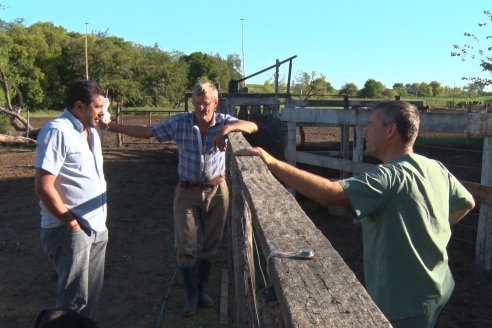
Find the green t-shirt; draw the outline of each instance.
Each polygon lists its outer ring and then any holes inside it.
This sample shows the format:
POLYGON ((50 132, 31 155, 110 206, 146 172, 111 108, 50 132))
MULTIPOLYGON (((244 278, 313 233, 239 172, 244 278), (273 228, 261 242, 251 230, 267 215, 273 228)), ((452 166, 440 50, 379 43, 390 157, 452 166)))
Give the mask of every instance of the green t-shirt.
POLYGON ((389 319, 396 319, 422 315, 430 302, 447 302, 455 285, 448 264, 447 245, 451 236, 449 217, 450 211, 465 208, 473 197, 441 163, 416 154, 402 156, 386 164, 378 166, 370 172, 339 181, 350 199, 357 217, 361 219, 363 232, 364 264, 364 272, 366 288, 373 299, 389 319))

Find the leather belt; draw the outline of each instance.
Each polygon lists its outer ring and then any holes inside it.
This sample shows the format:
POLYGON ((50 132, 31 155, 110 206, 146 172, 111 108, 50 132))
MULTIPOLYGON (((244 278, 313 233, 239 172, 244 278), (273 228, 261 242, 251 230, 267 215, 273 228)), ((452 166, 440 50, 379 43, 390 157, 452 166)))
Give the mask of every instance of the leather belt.
POLYGON ((223 182, 225 179, 225 173, 222 173, 208 181, 204 182, 192 182, 184 180, 179 180, 179 186, 184 188, 199 187, 203 189, 211 188, 216 186, 223 182))

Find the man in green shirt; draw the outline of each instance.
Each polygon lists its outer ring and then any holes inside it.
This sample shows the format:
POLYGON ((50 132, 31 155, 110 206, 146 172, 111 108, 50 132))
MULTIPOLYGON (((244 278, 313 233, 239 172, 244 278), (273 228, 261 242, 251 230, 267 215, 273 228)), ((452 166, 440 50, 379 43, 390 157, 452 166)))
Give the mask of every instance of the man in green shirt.
POLYGON ((296 168, 275 158, 259 147, 237 151, 236 155, 259 155, 274 175, 295 190, 326 206, 340 205, 351 206, 362 223, 364 256, 364 271, 366 287, 372 298, 395 327, 434 327, 439 313, 450 297, 455 284, 449 268, 446 248, 451 236, 451 226, 464 217, 475 205, 473 197, 453 175, 439 162, 414 153, 413 146, 417 136, 420 121, 418 111, 411 103, 397 101, 379 103, 370 115, 364 134, 366 141, 366 154, 384 162, 370 172, 339 181, 332 181, 296 168))

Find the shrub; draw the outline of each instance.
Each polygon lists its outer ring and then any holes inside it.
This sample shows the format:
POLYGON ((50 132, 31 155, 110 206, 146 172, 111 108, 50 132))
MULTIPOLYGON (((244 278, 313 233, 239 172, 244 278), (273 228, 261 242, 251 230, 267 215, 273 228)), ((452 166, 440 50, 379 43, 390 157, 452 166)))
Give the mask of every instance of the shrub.
POLYGON ((10 120, 8 116, 3 114, 0 114, 0 134, 8 134, 12 130, 12 126, 10 120))

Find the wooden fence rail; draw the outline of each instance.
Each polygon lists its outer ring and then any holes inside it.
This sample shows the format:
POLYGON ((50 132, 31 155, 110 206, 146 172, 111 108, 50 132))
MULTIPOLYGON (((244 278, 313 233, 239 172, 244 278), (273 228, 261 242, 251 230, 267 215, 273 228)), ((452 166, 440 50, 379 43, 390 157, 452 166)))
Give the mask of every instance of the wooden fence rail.
POLYGON ((237 322, 238 327, 315 327, 390 327, 389 323, 339 254, 303 211, 293 196, 275 178, 260 159, 256 157, 234 157, 233 152, 250 145, 240 133, 232 133, 230 137, 230 146, 227 151, 228 173, 231 192, 231 203, 229 236, 233 252, 231 258, 234 268, 236 294, 237 322), (276 302, 268 302, 257 289, 256 275, 262 266, 268 277, 267 284, 273 287, 276 302), (272 252, 295 252, 308 246, 315 251, 315 258, 310 260, 289 258, 271 257, 272 252), (255 243, 262 259, 255 259, 255 243), (273 305, 278 304, 277 310, 273 305))

